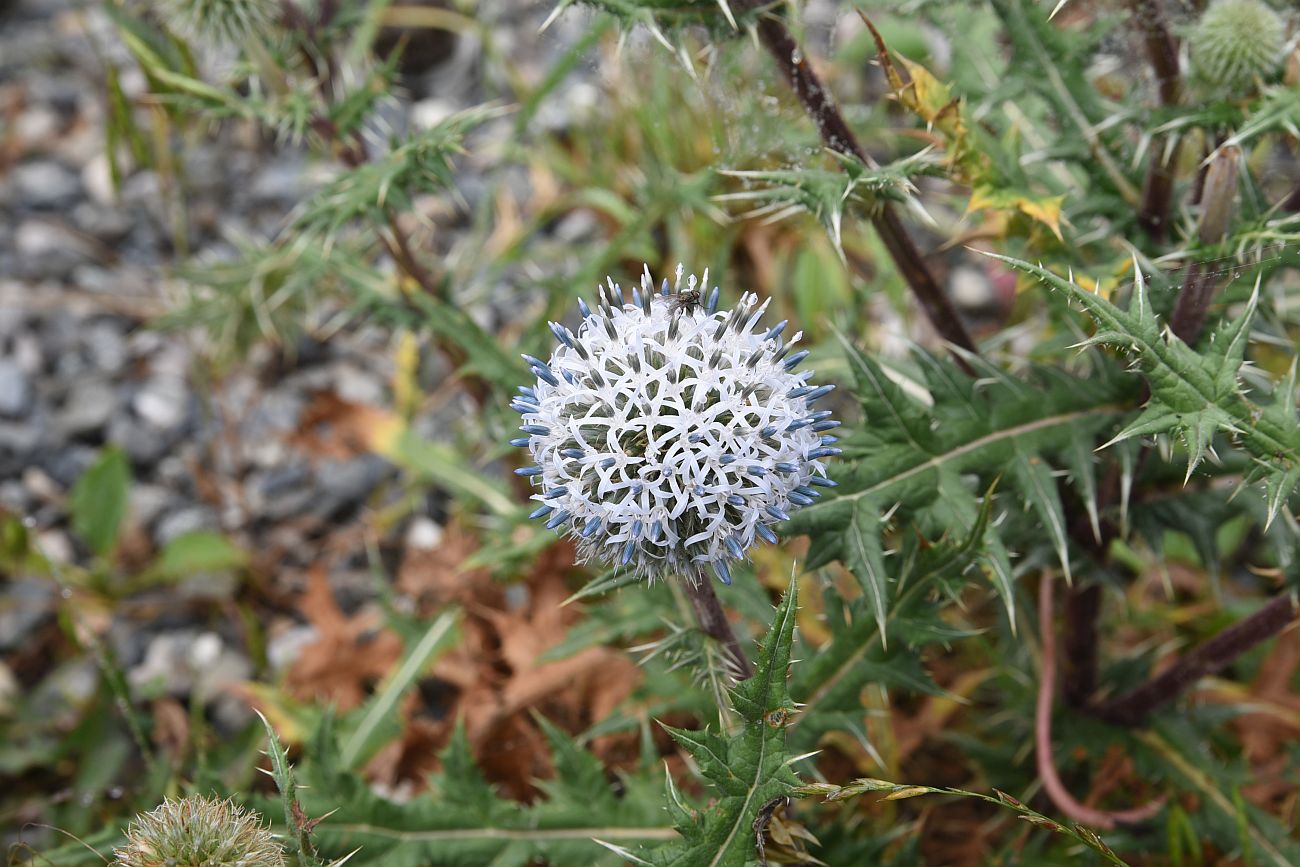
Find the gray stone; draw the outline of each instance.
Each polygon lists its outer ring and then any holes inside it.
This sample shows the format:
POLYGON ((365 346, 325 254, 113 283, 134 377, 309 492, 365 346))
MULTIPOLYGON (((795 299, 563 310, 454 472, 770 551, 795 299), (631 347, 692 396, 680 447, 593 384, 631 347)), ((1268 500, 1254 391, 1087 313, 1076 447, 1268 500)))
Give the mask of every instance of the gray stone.
POLYGON ((100 320, 91 324, 86 328, 83 339, 90 361, 96 369, 111 374, 118 373, 127 365, 128 353, 123 323, 117 320, 100 320))
POLYGON ((154 427, 163 430, 173 430, 182 425, 186 419, 189 411, 190 395, 183 379, 172 376, 154 378, 136 393, 132 401, 132 408, 138 416, 154 427))
POLYGON ((51 582, 29 578, 20 578, 8 584, 0 600, 0 651, 10 651, 21 646, 35 629, 54 615, 57 599, 57 594, 51 582))
POLYGON ((27 220, 20 224, 15 235, 14 248, 18 256, 14 267, 18 275, 30 279, 64 279, 78 266, 95 261, 97 252, 82 236, 63 224, 43 219, 27 220))
POLYGON ((119 403, 119 397, 109 382, 96 378, 81 378, 74 382, 64 402, 63 407, 54 423, 64 435, 73 438, 80 437, 100 430, 107 425, 119 403))
POLYGON ((25 417, 32 409, 34 402, 34 393, 32 384, 26 372, 12 359, 0 359, 0 416, 13 419, 25 417))
POLYGON ((178 439, 179 430, 163 431, 141 420, 133 418, 125 413, 118 413, 111 418, 107 430, 106 439, 121 446, 135 465, 150 466, 158 463, 178 439))
POLYGON ((82 474, 96 459, 99 451, 88 446, 80 445, 73 445, 50 451, 42 456, 41 466, 54 482, 66 491, 71 488, 82 474))
POLYGON ((249 507, 254 517, 272 520, 280 520, 309 511, 318 494, 313 475, 305 464, 293 464, 252 474, 245 483, 245 493, 249 507))
POLYGON ((327 519, 337 517, 358 507, 376 486, 393 473, 393 466, 381 457, 367 454, 348 461, 323 461, 317 466, 316 480, 320 490, 313 507, 315 514, 327 519))
POLYGON ((76 172, 53 160, 40 160, 20 164, 12 169, 10 179, 21 203, 35 208, 54 209, 68 207, 84 194, 81 181, 76 172))
POLYGON ((201 530, 215 530, 219 527, 216 515, 208 508, 201 506, 191 506, 168 512, 160 517, 154 531, 155 542, 160 547, 185 534, 201 530))
POLYGON ((175 496, 166 488, 158 485, 143 483, 136 483, 131 486, 129 494, 129 512, 138 526, 148 528, 159 518, 173 501, 175 496))

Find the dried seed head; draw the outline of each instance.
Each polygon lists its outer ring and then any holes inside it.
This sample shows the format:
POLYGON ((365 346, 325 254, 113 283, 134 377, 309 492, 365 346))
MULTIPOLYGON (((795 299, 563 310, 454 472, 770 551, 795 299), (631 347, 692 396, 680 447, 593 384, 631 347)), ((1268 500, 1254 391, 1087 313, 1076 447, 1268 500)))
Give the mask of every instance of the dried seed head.
POLYGON ((536 517, 576 538, 581 558, 623 565, 650 579, 676 574, 696 580, 707 567, 729 582, 728 561, 742 558, 757 539, 775 538, 769 527, 818 494, 807 486, 825 477, 822 459, 837 454, 814 428, 810 404, 830 389, 807 386, 808 373, 800 372, 783 355, 801 336, 781 341, 782 327, 754 330, 766 306, 747 293, 732 312, 717 312, 717 290, 705 296, 708 275, 683 282, 680 265, 674 286, 656 291, 647 269, 633 297, 640 304, 619 302, 623 290, 613 286, 605 294, 612 302, 594 308, 567 342, 561 341, 547 362, 529 359, 538 380, 529 390, 536 400, 515 403, 535 466, 518 471, 538 484, 536 517))

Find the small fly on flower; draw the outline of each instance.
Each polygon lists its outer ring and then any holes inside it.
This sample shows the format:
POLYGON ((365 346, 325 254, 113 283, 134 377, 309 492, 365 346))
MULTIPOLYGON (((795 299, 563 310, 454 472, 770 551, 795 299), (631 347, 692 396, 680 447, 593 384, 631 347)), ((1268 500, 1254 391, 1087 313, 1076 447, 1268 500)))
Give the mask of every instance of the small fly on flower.
POLYGON ((700 308, 702 300, 702 292, 697 289, 689 291, 673 293, 668 296, 669 308, 671 313, 684 312, 692 312, 700 308))

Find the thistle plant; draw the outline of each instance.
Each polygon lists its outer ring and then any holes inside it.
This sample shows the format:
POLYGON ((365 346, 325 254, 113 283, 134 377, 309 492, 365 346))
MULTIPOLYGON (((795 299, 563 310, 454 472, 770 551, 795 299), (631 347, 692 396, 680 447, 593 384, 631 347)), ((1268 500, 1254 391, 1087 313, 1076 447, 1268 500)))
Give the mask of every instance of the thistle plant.
POLYGON ((285 860, 281 847, 258 814, 235 805, 232 801, 199 796, 191 796, 179 799, 168 799, 152 811, 138 815, 128 828, 125 843, 114 850, 113 867, 267 867, 283 867, 285 860))
POLYGON ((835 386, 810 384, 811 372, 795 372, 808 350, 793 351, 803 334, 785 336, 786 320, 766 329, 757 326, 769 304, 746 292, 731 311, 718 311, 719 287, 708 288, 708 272, 685 279, 681 265, 671 286, 665 277, 657 291, 647 268, 629 300, 612 278, 599 290, 595 309, 579 301, 583 319, 576 333, 558 322, 549 325, 559 343, 548 361, 524 355, 537 379, 532 386, 521 387, 511 406, 522 414, 524 436, 511 443, 528 449, 536 464, 516 471, 537 484, 535 517, 575 538, 581 560, 615 563, 649 579, 682 574, 694 582, 708 568, 726 585, 732 581, 729 563, 742 559, 757 541, 777 542, 772 526, 821 495, 815 488, 830 485, 823 461, 839 453, 830 412, 813 406, 835 386))

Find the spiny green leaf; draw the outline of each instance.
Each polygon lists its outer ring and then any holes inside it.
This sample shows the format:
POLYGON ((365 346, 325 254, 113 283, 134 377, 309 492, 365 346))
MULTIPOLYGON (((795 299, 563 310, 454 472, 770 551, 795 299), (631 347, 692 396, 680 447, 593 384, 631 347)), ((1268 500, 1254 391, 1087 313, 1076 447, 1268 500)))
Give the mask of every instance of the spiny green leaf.
POLYGON ((794 707, 786 684, 791 658, 797 601, 797 586, 793 581, 777 611, 759 654, 754 675, 730 690, 731 705, 744 724, 735 735, 667 729, 674 739, 692 755, 703 778, 718 790, 719 797, 711 806, 692 816, 678 804, 672 809, 684 840, 639 855, 659 867, 741 867, 756 860, 754 821, 765 804, 787 795, 799 781, 790 767, 793 757, 786 751, 786 728, 794 707))
POLYGON ((887 647, 886 622, 890 581, 885 565, 881 534, 880 514, 876 504, 868 500, 859 500, 855 506, 852 520, 844 533, 844 548, 847 558, 846 564, 858 581, 868 602, 881 636, 882 647, 887 647))
POLYGON ((1071 570, 1068 549, 1068 530, 1060 497, 1050 468, 1039 456, 1029 453, 1017 443, 1015 456, 1010 464, 1011 476, 1023 498, 1036 512, 1053 545, 1067 581, 1071 581, 1071 570))

